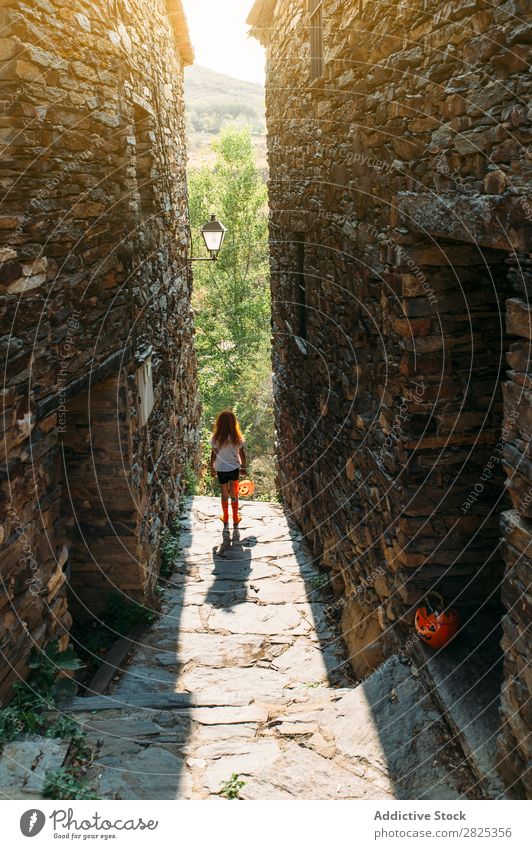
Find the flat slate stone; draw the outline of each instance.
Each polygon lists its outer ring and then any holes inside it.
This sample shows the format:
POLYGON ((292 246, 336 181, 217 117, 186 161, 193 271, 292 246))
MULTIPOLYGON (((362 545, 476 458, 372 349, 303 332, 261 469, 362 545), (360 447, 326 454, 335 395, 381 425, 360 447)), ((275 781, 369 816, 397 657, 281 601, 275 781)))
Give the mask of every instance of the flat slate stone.
POLYGON ((174 800, 191 798, 192 790, 192 778, 183 759, 160 747, 154 746, 128 757, 122 755, 118 758, 108 757, 96 763, 95 768, 99 771, 98 787, 103 798, 130 800, 174 800))
POLYGON ((394 785, 396 797, 406 799, 460 799, 467 787, 460 787, 460 775, 456 773, 450 778, 444 749, 449 749, 451 759, 456 761, 454 749, 450 746, 451 736, 420 678, 413 675, 409 666, 392 656, 361 685, 334 704, 336 718, 332 728, 339 751, 351 760, 369 764, 382 775, 388 776, 394 785), (423 768, 428 763, 431 767, 428 776, 423 768))
POLYGON ((286 582, 268 579, 270 580, 257 581, 253 580, 250 585, 250 591, 248 594, 251 600, 256 600, 263 604, 282 604, 306 601, 307 598, 305 589, 299 581, 293 580, 286 582))
MULTIPOLYGON (((277 669, 284 672, 289 680, 305 683, 326 681, 328 677, 328 671, 323 652, 314 644, 301 636, 288 650, 276 657, 273 663, 277 669)), ((331 655, 333 664, 336 659, 331 655)))
POLYGON ((184 674, 180 679, 180 686, 192 693, 197 692, 201 689, 202 697, 207 700, 220 705, 227 704, 227 696, 241 699, 241 704, 249 704, 255 701, 267 703, 281 701, 285 698, 284 690, 289 682, 288 677, 272 669, 253 667, 241 668, 236 676, 233 668, 223 669, 207 669, 200 667, 184 674))
POLYGON ((375 785, 371 780, 354 774, 335 762, 322 756, 310 748, 293 743, 283 750, 282 755, 269 765, 253 780, 248 783, 241 794, 243 799, 273 799, 278 798, 275 792, 269 794, 268 787, 281 788, 294 799, 316 799, 316 787, 319 787, 319 798, 326 800, 366 799, 370 800, 381 799, 394 799, 393 789, 384 789, 375 785))
POLYGON ((136 740, 143 738, 155 737, 163 732, 163 728, 155 723, 148 720, 116 719, 98 719, 90 717, 83 724, 83 730, 89 733, 97 734, 112 737, 117 737, 121 739, 136 740))
POLYGON ((57 769, 62 766, 69 747, 69 740, 42 737, 35 735, 29 735, 7 743, 3 746, 2 755, 0 759, 0 793, 7 798, 40 798, 45 782, 46 773, 57 769))
POLYGON ((136 665, 127 669, 117 684, 113 686, 112 692, 118 696, 127 697, 128 694, 135 694, 140 691, 145 692, 157 692, 166 693, 176 689, 177 678, 177 674, 169 669, 158 666, 140 665, 136 665))
POLYGON ((184 709, 192 705, 194 700, 189 693, 146 693, 131 695, 123 697, 118 694, 113 696, 77 697, 70 699, 62 704, 61 710, 66 713, 115 710, 127 710, 133 707, 141 707, 156 710, 165 710, 184 709))
POLYGON ((226 635, 221 638, 218 634, 204 633, 197 633, 193 640, 181 640, 175 651, 155 654, 154 659, 162 665, 170 665, 177 662, 184 666, 191 663, 212 668, 225 668, 251 665, 263 656, 268 644, 262 635, 226 635))
POLYGON ((264 723, 268 718, 268 710, 265 706, 252 704, 248 706, 232 707, 220 706, 222 707, 199 707, 191 709, 190 714, 190 719, 204 725, 223 725, 255 723, 264 723))
POLYGON ((226 631, 233 634, 262 634, 267 635, 280 633, 284 634, 292 632, 298 627, 302 625, 302 617, 293 604, 287 604, 282 606, 274 605, 259 606, 252 603, 247 603, 228 611, 221 609, 213 609, 209 617, 209 630, 222 632, 226 631))

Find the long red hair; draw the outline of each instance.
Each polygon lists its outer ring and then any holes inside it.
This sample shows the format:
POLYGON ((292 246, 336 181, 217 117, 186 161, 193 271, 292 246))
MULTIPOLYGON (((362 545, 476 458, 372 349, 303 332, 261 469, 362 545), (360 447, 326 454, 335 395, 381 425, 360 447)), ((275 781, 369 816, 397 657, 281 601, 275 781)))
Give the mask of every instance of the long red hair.
POLYGON ((220 447, 229 442, 235 445, 241 445, 244 440, 238 421, 234 413, 230 410, 224 410, 218 416, 213 431, 213 441, 220 447))

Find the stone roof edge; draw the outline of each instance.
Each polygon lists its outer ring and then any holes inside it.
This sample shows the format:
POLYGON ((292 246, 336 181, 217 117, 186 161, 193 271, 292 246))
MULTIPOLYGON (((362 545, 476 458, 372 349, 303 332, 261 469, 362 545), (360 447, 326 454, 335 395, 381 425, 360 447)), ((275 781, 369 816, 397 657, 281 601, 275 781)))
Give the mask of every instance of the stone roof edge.
POLYGON ((188 24, 181 0, 165 0, 168 17, 172 25, 174 31, 177 47, 184 65, 190 65, 194 63, 195 56, 193 47, 190 38, 188 24))
POLYGON ((276 0, 256 0, 249 14, 246 22, 250 27, 250 35, 256 38, 261 44, 266 45, 269 39, 269 28, 271 24, 276 4, 276 0))

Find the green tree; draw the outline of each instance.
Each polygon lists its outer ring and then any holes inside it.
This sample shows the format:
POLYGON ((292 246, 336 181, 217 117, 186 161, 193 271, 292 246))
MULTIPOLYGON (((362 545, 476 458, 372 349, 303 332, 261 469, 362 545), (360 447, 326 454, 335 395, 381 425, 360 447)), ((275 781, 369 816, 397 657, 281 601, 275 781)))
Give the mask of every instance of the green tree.
MULTIPOLYGON (((249 452, 260 468, 269 469, 263 488, 273 489, 273 418, 271 394, 270 335, 270 296, 268 254, 268 207, 267 188, 256 165, 250 129, 227 126, 212 143, 215 156, 214 166, 193 170, 189 176, 189 201, 191 225, 195 233, 213 210, 228 229, 223 248, 216 263, 197 263, 194 267, 194 305, 197 333, 196 340, 206 436, 217 413, 225 407, 234 408, 246 431, 249 452)), ((194 252, 201 255, 202 246, 196 241, 194 252)))

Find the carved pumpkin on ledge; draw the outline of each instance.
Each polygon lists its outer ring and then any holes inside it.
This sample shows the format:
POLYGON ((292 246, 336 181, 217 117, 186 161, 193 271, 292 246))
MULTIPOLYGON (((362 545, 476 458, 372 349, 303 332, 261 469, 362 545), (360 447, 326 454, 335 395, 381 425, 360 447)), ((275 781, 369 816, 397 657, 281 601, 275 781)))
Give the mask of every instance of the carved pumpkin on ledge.
POLYGON ((416 631, 421 640, 432 649, 439 649, 449 644, 459 631, 460 623, 458 612, 454 608, 446 609, 443 598, 439 593, 434 592, 429 594, 417 611, 415 617, 415 625, 416 631))

